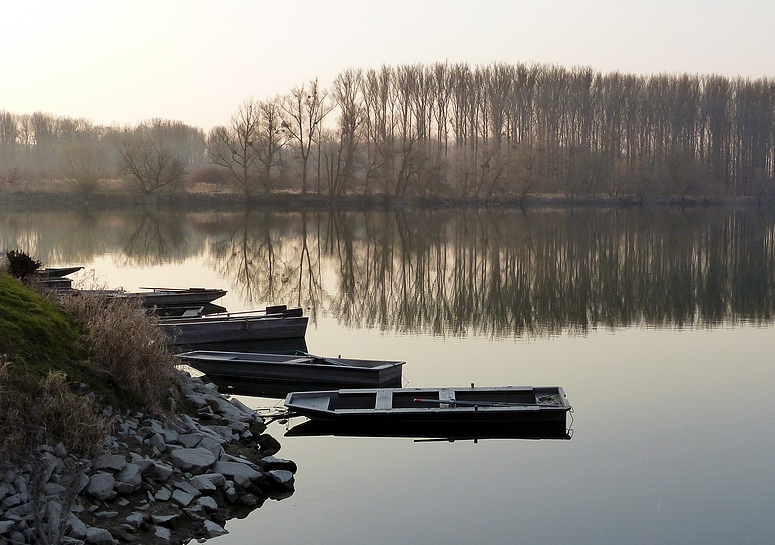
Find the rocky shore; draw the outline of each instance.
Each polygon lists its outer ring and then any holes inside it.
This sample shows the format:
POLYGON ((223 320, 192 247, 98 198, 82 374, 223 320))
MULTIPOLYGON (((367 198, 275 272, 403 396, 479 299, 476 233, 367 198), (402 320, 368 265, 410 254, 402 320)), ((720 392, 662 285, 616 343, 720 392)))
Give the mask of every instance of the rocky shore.
POLYGON ((102 453, 90 459, 79 458, 68 453, 62 444, 42 447, 39 454, 21 463, 0 465, 0 545, 30 543, 103 544, 107 545, 121 543, 174 544, 214 537, 227 533, 223 526, 228 519, 245 516, 268 499, 282 499, 293 494, 296 464, 275 456, 281 445, 265 432, 266 426, 258 414, 237 400, 220 394, 215 386, 181 372, 181 390, 187 406, 195 407, 197 413, 165 418, 137 412, 114 413, 109 407, 103 414, 113 429, 104 444, 102 453))

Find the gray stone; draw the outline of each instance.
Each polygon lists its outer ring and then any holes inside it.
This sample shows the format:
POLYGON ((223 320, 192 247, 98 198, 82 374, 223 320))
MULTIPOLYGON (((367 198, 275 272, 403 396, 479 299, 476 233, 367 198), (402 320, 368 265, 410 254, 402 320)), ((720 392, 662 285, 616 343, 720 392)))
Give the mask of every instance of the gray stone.
POLYGON ((190 433, 188 434, 179 435, 178 438, 179 443, 183 445, 186 448, 194 448, 198 446, 202 439, 202 435, 197 433, 190 433))
POLYGON ((171 537, 171 533, 170 529, 164 527, 158 526, 155 529, 155 536, 160 539, 164 540, 169 541, 171 537))
POLYGON ((239 500, 240 496, 233 484, 226 486, 224 494, 229 502, 234 503, 239 500))
POLYGON ((107 519, 114 518, 120 514, 116 511, 99 511, 94 513, 95 517, 103 519, 107 519))
POLYGON ((260 463, 263 468, 268 471, 272 470, 281 469, 290 471, 294 473, 297 471, 297 466, 295 462, 273 456, 266 456, 260 460, 260 463))
POLYGON ((194 497, 190 494, 181 490, 177 489, 172 493, 172 501, 178 503, 181 507, 185 507, 189 505, 193 501, 194 497))
POLYGON ((242 434, 249 429, 249 424, 245 422, 237 421, 239 422, 231 422, 228 427, 238 434, 242 434))
POLYGON ((9 532, 14 528, 16 522, 8 520, 3 520, 5 521, 0 521, 0 536, 9 532))
POLYGON ((213 538, 224 535, 228 533, 225 529, 213 521, 208 520, 204 522, 204 529, 207 534, 209 538, 213 538))
POLYGON ((188 471, 193 474, 201 474, 211 467, 216 461, 215 457, 212 452, 205 448, 200 448, 190 449, 184 448, 173 451, 170 456, 172 464, 184 471, 188 471))
POLYGON ((203 437, 199 444, 198 443, 198 448, 204 448, 208 450, 218 459, 222 455, 223 451, 221 444, 225 441, 219 436, 217 440, 211 437, 203 437))
POLYGON ((262 474, 248 465, 243 463, 237 462, 217 461, 212 468, 213 472, 219 473, 227 477, 234 478, 235 475, 240 474, 245 476, 252 481, 260 478, 262 474))
POLYGON ((178 441, 179 434, 173 430, 164 427, 160 433, 164 439, 165 443, 177 443, 178 441))
POLYGON ((249 493, 241 496, 239 502, 245 506, 252 507, 258 503, 258 499, 253 493, 249 493))
POLYGON ((203 425, 201 428, 201 432, 206 439, 208 437, 222 444, 233 440, 233 431, 227 426, 211 426, 203 425))
POLYGON ((196 485, 193 481, 200 478, 208 481, 216 487, 221 487, 225 486, 226 482, 226 478, 221 473, 212 472, 197 476, 192 479, 192 483, 195 487, 196 485))
POLYGON ((120 493, 130 493, 138 489, 142 483, 142 475, 140 467, 136 464, 130 463, 126 465, 127 466, 116 475, 115 478, 118 483, 116 487, 120 493), (127 486, 121 486, 122 483, 127 486))
POLYGON ((248 407, 237 398, 231 398, 229 401, 230 404, 239 410, 250 419, 255 419, 259 418, 259 417, 255 410, 248 407))
POLYGON ((143 458, 134 460, 134 462, 140 469, 141 474, 144 475, 148 474, 152 470, 154 466, 154 461, 148 459, 143 458))
POLYGON ((198 408, 202 408, 207 406, 207 401, 203 395, 196 393, 186 395, 186 398, 194 404, 198 408))
POLYGON ((153 461, 153 468, 150 472, 150 475, 158 480, 165 481, 169 479, 173 473, 173 468, 167 464, 163 462, 153 461))
POLYGON ((196 504, 202 507, 207 511, 214 512, 218 510, 218 505, 214 498, 208 496, 204 496, 197 499, 196 504))
POLYGON ((234 477, 233 480, 235 484, 246 490, 252 485, 251 480, 245 475, 241 473, 237 473, 234 477))
POLYGON ((66 491, 65 487, 59 484, 51 482, 47 482, 44 486, 44 491, 46 495, 51 496, 55 496, 62 497, 66 491))
POLYGON ((235 462, 245 464, 252 468, 256 470, 260 470, 260 467, 246 458, 240 456, 236 456, 228 454, 224 454, 220 459, 221 461, 228 462, 235 462))
POLYGON ((197 490, 204 493, 213 492, 217 490, 217 488, 212 479, 208 479, 205 475, 197 475, 190 480, 190 484, 197 490))
POLYGON ((99 472, 91 476, 88 484, 85 489, 86 493, 100 500, 106 500, 116 496, 114 489, 115 483, 115 479, 111 473, 99 472))
POLYGON ((292 472, 285 470, 272 470, 268 472, 269 477, 279 484, 286 486, 292 486, 294 482, 294 476, 292 472))
POLYGON ((0 505, 4 509, 13 508, 23 503, 26 499, 26 494, 17 493, 12 495, 5 498, 0 505))
POLYGON ((179 481, 173 482, 173 486, 177 489, 181 490, 190 494, 195 498, 200 496, 201 492, 195 487, 187 481, 183 480, 179 481))
POLYGON ((169 501, 172 495, 172 491, 165 487, 162 487, 155 493, 154 498, 155 501, 169 501))
POLYGON ((192 433, 196 431, 200 428, 199 427, 196 421, 192 419, 189 415, 183 414, 180 418, 183 426, 187 433, 192 433))
POLYGON ((95 458, 92 463, 92 468, 95 470, 109 469, 117 471, 121 471, 126 466, 127 462, 125 456, 121 455, 102 455, 95 458))
POLYGON ((133 513, 126 517, 126 522, 134 529, 139 529, 144 519, 143 515, 138 513, 133 513))
POLYGON ((97 545, 113 545, 113 537, 107 529, 102 528, 88 527, 85 539, 86 543, 91 543, 97 545))
POLYGON ((159 525, 165 525, 179 518, 180 514, 172 514, 168 515, 152 515, 151 519, 154 524, 159 525))
POLYGON ((164 440, 163 436, 159 433, 154 433, 149 439, 149 444, 156 449, 159 453, 163 453, 167 448, 166 442, 164 440))

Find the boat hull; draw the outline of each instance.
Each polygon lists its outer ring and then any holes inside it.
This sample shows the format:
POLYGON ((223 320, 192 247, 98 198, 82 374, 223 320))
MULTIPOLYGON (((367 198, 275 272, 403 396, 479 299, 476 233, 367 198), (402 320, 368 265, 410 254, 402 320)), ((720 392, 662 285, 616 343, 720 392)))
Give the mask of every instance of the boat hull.
POLYGON ((196 305, 205 305, 224 296, 227 292, 226 290, 211 288, 190 288, 186 289, 154 289, 150 291, 127 293, 130 296, 139 296, 144 306, 148 307, 196 305))
POLYGON ((464 388, 408 389, 396 388, 303 392, 290 392, 286 398, 285 406, 294 413, 316 420, 322 420, 359 425, 369 424, 390 425, 410 425, 447 424, 460 425, 524 423, 533 422, 564 422, 571 408, 561 387, 544 387, 540 388, 507 386, 494 388, 464 388))
POLYGON ((262 316, 258 317, 233 317, 222 319, 211 319, 203 317, 185 321, 178 320, 162 321, 160 325, 173 340, 173 344, 187 346, 214 343, 230 343, 284 339, 300 338, 305 336, 308 321, 308 317, 285 317, 262 316))
POLYGON ((271 384, 278 389, 283 386, 318 387, 334 386, 341 387, 371 387, 400 385, 404 362, 390 361, 320 358, 308 355, 294 356, 271 354, 260 354, 232 352, 195 351, 178 355, 183 362, 217 380, 227 379, 266 385, 271 384))

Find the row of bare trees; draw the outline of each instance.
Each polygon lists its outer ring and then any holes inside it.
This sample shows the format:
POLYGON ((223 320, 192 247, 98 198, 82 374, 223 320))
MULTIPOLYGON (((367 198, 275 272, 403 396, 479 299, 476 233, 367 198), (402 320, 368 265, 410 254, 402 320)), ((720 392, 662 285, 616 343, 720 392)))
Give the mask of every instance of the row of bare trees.
POLYGON ((488 198, 536 193, 559 193, 567 195, 650 196, 673 195, 756 195, 772 192, 775 173, 775 80, 731 79, 719 76, 677 75, 636 76, 617 73, 602 74, 589 68, 565 69, 557 66, 496 64, 471 68, 465 64, 434 64, 345 71, 334 81, 332 96, 340 112, 337 130, 322 136, 325 142, 322 163, 342 165, 340 169, 326 170, 325 184, 333 193, 374 192, 400 197, 408 195, 488 198))
POLYGON ((23 117, 0 111, 0 175, 19 165, 55 170, 63 178, 74 179, 72 172, 81 170, 81 186, 92 187, 103 173, 102 159, 148 194, 178 187, 188 171, 209 165, 218 167, 247 201, 255 194, 282 190, 329 195, 382 195, 400 199, 410 197, 489 199, 537 194, 560 194, 568 196, 752 196, 770 199, 775 193, 775 79, 732 79, 720 76, 603 74, 588 68, 567 69, 549 65, 501 64, 472 67, 466 64, 435 63, 340 72, 329 89, 322 89, 316 79, 294 88, 288 94, 264 100, 247 99, 226 124, 208 132, 177 122, 154 120, 130 128, 96 127, 87 121, 55 117, 37 112, 23 117))
POLYGON ((56 116, 39 112, 28 115, 15 115, 3 110, 0 114, 0 178, 10 182, 24 180, 32 182, 48 179, 61 179, 80 192, 87 193, 94 191, 101 180, 123 176, 143 194, 148 195, 179 186, 189 169, 208 164, 203 130, 179 122, 157 119, 150 120, 130 127, 112 127, 96 126, 87 120, 56 116))

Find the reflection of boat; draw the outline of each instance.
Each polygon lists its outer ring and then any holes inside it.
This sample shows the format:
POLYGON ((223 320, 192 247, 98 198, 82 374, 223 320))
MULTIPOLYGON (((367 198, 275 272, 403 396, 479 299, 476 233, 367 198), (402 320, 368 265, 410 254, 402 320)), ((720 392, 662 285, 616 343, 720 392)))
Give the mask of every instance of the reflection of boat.
POLYGON ((285 406, 293 413, 305 416, 314 420, 327 420, 355 424, 460 424, 473 425, 482 423, 508 425, 514 423, 555 422, 565 423, 567 414, 571 409, 563 389, 558 387, 503 386, 498 387, 442 388, 392 388, 336 390, 303 392, 290 392, 286 398, 285 406))
POLYGON ((327 436, 358 437, 404 437, 420 439, 457 440, 502 439, 570 439, 572 434, 565 422, 513 422, 509 423, 497 422, 458 423, 448 422, 374 424, 370 423, 352 424, 319 420, 308 420, 289 429, 284 435, 292 437, 327 436))
POLYGON ((254 382, 254 387, 259 388, 258 384, 263 383, 269 388, 275 387, 279 388, 312 387, 318 388, 327 386, 364 387, 374 387, 386 385, 400 385, 403 362, 391 361, 319 357, 305 353, 299 353, 294 355, 198 350, 177 355, 183 362, 204 373, 212 379, 248 381, 254 382))
POLYGON ((139 288, 142 290, 149 290, 151 291, 128 292, 122 294, 125 296, 138 296, 142 299, 143 305, 148 307, 196 305, 203 305, 211 302, 224 296, 228 291, 215 288, 139 288))
POLYGON ((267 307, 266 311, 250 311, 230 313, 218 313, 188 318, 180 318, 169 317, 160 319, 160 325, 173 340, 174 344, 188 346, 206 343, 224 343, 304 337, 309 317, 302 316, 302 309, 287 309, 283 306, 267 307))

